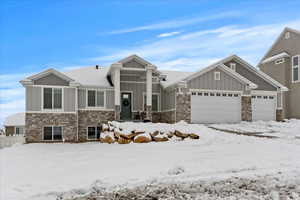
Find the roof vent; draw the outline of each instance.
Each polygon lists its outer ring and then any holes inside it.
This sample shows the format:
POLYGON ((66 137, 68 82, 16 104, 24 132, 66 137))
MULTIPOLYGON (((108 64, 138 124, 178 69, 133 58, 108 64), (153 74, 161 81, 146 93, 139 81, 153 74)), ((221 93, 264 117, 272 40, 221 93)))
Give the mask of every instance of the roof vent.
POLYGON ((98 69, 99 69, 99 65, 96 65, 95 68, 98 69))

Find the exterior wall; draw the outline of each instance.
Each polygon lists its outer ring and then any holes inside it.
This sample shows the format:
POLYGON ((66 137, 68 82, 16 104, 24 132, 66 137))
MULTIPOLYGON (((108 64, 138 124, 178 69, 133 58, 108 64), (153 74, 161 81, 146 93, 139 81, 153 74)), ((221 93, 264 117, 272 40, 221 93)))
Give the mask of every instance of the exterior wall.
MULTIPOLYGON (((113 90, 109 90, 101 89, 99 87, 99 90, 104 90, 105 92, 105 108, 103 109, 109 109, 113 110, 115 108, 114 103, 114 92, 113 90)), ((78 109, 86 109, 87 107, 87 103, 86 88, 79 88, 78 91, 78 109)), ((98 88, 93 88, 93 89, 97 89, 98 88)))
POLYGON ((172 111, 163 111, 159 114, 161 114, 161 118, 160 122, 165 123, 175 123, 176 121, 175 117, 176 113, 176 111, 174 110, 170 110, 172 111))
POLYGON ((174 90, 169 91, 161 89, 161 110, 164 111, 168 111, 174 109, 175 109, 175 99, 176 91, 174 90))
POLYGON ((49 85, 64 86, 68 86, 69 84, 70 83, 53 74, 50 74, 46 76, 36 80, 34 80, 34 84, 37 85, 49 85))
MULTIPOLYGON (((300 108, 299 104, 300 90, 300 82, 296 83, 292 83, 291 79, 292 74, 291 69, 292 69, 291 62, 291 58, 285 58, 284 63, 276 65, 275 61, 267 63, 262 64, 258 65, 261 70, 282 84, 289 88, 289 91, 284 93, 283 100, 283 114, 284 118, 300 118, 300 108)), ((282 35, 272 47, 270 51, 266 54, 262 60, 280 53, 285 52, 292 56, 296 55, 300 55, 300 35, 290 31, 290 38, 286 39, 285 40, 284 33, 282 35)))
POLYGON ((218 90, 223 90, 240 91, 244 91, 246 86, 234 78, 218 68, 214 70, 210 71, 189 81, 188 82, 188 88, 193 89, 199 89, 218 90), (220 72, 221 77, 219 81, 214 80, 214 72, 216 72, 216 71, 220 72))
POLYGON ((63 95, 64 93, 63 97, 64 109, 65 112, 75 112, 76 110, 76 88, 64 88, 63 95))
POLYGON ((177 123, 178 122, 182 120, 189 123, 191 122, 191 95, 187 88, 181 89, 181 92, 177 87, 176 98, 176 113, 175 117, 177 123))
POLYGON ((77 118, 76 114, 58 113, 26 113, 26 118, 25 116, 26 124, 25 134, 26 141, 27 143, 34 142, 43 142, 43 127, 46 126, 62 126, 63 128, 63 137, 66 142, 73 142, 77 141, 77 118))
POLYGON ((241 97, 241 101, 242 107, 241 105, 242 111, 242 118, 241 116, 243 122, 244 121, 252 121, 252 101, 251 96, 243 96, 241 97))
POLYGON ((13 126, 5 126, 5 135, 8 136, 14 135, 15 131, 15 127, 13 126))
POLYGON ((269 83, 252 71, 250 70, 245 66, 244 66, 238 62, 234 60, 233 60, 226 63, 224 64, 229 67, 230 65, 230 63, 236 63, 236 72, 244 77, 259 86, 255 90, 273 91, 276 91, 277 89, 276 87, 269 83))
MULTIPOLYGON (((133 108, 132 106, 133 111, 142 111, 144 106, 143 103, 144 99, 143 95, 146 94, 146 83, 137 83, 131 82, 133 83, 125 82, 121 82, 120 89, 121 87, 121 93, 126 91, 127 93, 128 91, 132 92, 132 102, 133 108)), ((152 83, 152 92, 155 93, 159 93, 160 95, 160 86, 158 83, 154 83, 153 85, 152 83)))
POLYGON ((133 59, 134 60, 131 60, 125 63, 123 63, 123 67, 128 68, 145 68, 145 66, 141 64, 133 59))
POLYGON ((109 121, 115 120, 115 111, 97 111, 99 110, 80 111, 79 109, 78 114, 78 136, 79 141, 87 141, 87 127, 90 126, 101 126, 101 124, 106 122, 109 121))
POLYGON ((25 91, 26 101, 26 111, 41 111, 42 103, 41 97, 42 91, 41 92, 42 88, 40 87, 26 86, 25 91))

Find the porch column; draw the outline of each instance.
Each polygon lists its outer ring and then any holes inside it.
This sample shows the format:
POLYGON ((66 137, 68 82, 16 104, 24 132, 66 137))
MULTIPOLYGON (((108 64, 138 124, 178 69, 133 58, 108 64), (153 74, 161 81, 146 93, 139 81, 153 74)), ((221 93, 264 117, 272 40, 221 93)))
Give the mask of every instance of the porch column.
POLYGON ((113 69, 113 75, 114 89, 115 107, 115 120, 120 120, 120 70, 122 67, 122 63, 115 63, 111 66, 113 69))
POLYGON ((151 65, 148 65, 146 68, 146 119, 152 121, 152 74, 155 67, 151 65))

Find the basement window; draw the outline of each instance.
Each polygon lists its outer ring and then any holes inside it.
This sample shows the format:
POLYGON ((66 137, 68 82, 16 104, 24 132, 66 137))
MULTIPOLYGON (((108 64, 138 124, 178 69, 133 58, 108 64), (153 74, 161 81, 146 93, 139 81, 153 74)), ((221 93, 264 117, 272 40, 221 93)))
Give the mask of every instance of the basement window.
POLYGON ((62 126, 46 126, 45 128, 44 126, 43 133, 43 139, 47 141, 60 141, 62 140, 63 130, 62 126))
POLYGON ((95 140, 100 138, 101 131, 101 127, 99 126, 95 127, 88 127, 87 130, 87 139, 90 140, 95 140))

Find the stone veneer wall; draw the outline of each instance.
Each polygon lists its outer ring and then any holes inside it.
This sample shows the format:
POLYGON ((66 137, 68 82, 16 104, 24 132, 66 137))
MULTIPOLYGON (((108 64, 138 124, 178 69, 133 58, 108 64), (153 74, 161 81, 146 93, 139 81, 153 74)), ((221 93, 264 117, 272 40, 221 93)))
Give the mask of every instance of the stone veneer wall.
POLYGON ((103 123, 106 123, 107 121, 111 121, 115 120, 115 111, 111 111, 91 110, 79 110, 78 113, 78 129, 79 141, 87 141, 87 127, 90 126, 99 126, 103 123))
POLYGON ((192 122, 191 121, 191 95, 189 91, 188 93, 188 88, 181 88, 181 89, 180 93, 177 88, 176 101, 176 122, 178 122, 182 120, 188 123, 192 122))
POLYGON ((284 119, 283 114, 283 110, 281 109, 277 109, 276 112, 276 121, 283 121, 284 119))
POLYGON ((242 117, 242 121, 252 121, 252 100, 251 96, 243 96, 241 97, 241 101, 242 117))
POLYGON ((43 127, 46 126, 62 126, 63 128, 63 137, 66 142, 73 142, 77 141, 77 116, 76 114, 64 113, 26 113, 25 119, 26 121, 25 134, 25 138, 27 143, 34 142, 43 142, 43 127))
POLYGON ((159 114, 161 115, 160 122, 163 123, 175 123, 175 110, 170 110, 172 111, 163 111, 159 114))
POLYGON ((153 123, 157 123, 161 122, 161 112, 152 112, 152 121, 153 123))

